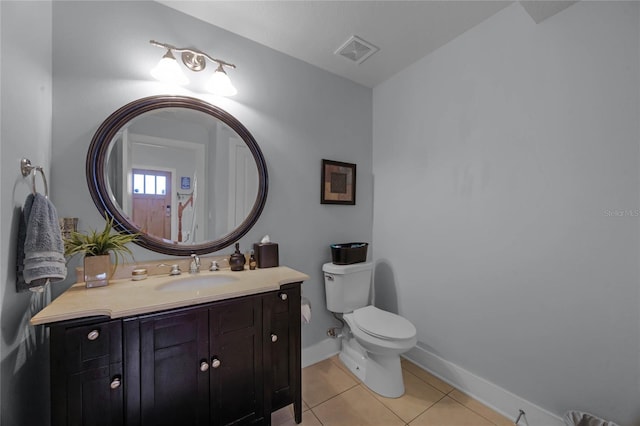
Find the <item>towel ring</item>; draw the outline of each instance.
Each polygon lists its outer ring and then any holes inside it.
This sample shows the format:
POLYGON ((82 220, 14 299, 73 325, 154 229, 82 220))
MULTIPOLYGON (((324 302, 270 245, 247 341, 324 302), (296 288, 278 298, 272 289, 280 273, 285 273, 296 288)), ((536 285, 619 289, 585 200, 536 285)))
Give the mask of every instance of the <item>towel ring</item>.
POLYGON ((34 195, 37 193, 36 186, 36 178, 37 172, 40 172, 44 185, 44 196, 48 199, 48 185, 44 171, 41 166, 33 166, 30 160, 26 158, 22 158, 20 163, 20 167, 21 171, 23 177, 27 177, 30 173, 32 177, 32 191, 34 195))

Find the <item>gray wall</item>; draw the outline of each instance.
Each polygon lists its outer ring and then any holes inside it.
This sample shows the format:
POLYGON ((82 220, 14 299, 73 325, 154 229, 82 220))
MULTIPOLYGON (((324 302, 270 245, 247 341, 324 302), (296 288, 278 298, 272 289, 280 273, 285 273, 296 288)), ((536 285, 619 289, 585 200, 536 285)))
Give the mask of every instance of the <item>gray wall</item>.
MULTIPOLYGON (((313 323, 303 326, 303 346, 321 341, 332 320, 325 310, 320 266, 330 258, 328 243, 371 239, 373 229, 378 303, 405 315, 417 325, 421 347, 558 414, 570 408, 593 411, 624 424, 638 422, 640 323, 638 288, 639 130, 639 9, 637 4, 581 2, 536 26, 516 3, 381 85, 372 91, 152 2, 61 2, 49 3, 1 1, 0 6, 0 252, 2 281, 0 367, 1 424, 48 424, 48 375, 42 331, 26 324, 42 300, 29 294, 15 294, 15 243, 18 210, 31 188, 18 173, 18 160, 25 155, 45 167, 50 176, 51 197, 61 216, 79 216, 81 229, 103 226, 83 179, 86 150, 96 128, 116 108, 136 98, 169 92, 147 74, 164 52, 148 44, 150 38, 178 45, 191 45, 236 63, 239 69, 229 72, 240 93, 232 99, 219 99, 196 92, 199 81, 177 93, 200 97, 229 111, 247 126, 263 149, 270 173, 270 192, 263 216, 240 244, 245 249, 267 232, 280 244, 281 262, 311 275, 303 290, 314 306, 313 323), (358 163, 358 205, 353 207, 319 205, 320 160, 324 158, 358 163), (376 202, 372 207, 372 128, 375 154, 376 202)), ((136 248, 136 260, 154 259, 162 256, 136 248)), ((54 288, 59 294, 71 281, 54 288)))
MULTIPOLYGON (((0 6, 0 153, 0 271, 2 285, 0 309, 1 336, 0 349, 0 423, 6 425, 45 425, 49 423, 48 374, 48 349, 44 327, 33 327, 28 324, 29 319, 40 310, 47 296, 30 293, 16 293, 15 285, 16 245, 18 219, 23 202, 31 190, 31 180, 22 178, 19 169, 20 158, 27 157, 35 164, 43 166, 48 177, 51 169, 50 161, 52 106, 51 47, 51 4, 47 2, 15 2, 1 1, 0 6)), ((43 185, 39 175, 36 181, 38 190, 43 192, 43 185)))
MULTIPOLYGON (((290 266, 312 276, 303 286, 303 292, 311 301, 314 311, 312 323, 303 326, 303 347, 321 341, 333 321, 324 307, 324 294, 321 265, 330 259, 329 243, 357 240, 371 240, 372 225, 371 120, 371 90, 170 9, 154 2, 53 2, 53 62, 54 96, 53 111, 52 190, 61 216, 79 217, 81 229, 101 227, 103 222, 90 197, 85 179, 85 157, 92 136, 104 119, 117 108, 137 98, 167 93, 170 89, 150 78, 149 72, 165 52, 149 44, 150 39, 181 46, 193 46, 238 65, 228 73, 240 93, 231 99, 221 99, 198 93, 204 81, 196 81, 197 74, 188 73, 194 84, 176 93, 199 97, 225 109, 240 120, 254 136, 265 155, 270 179, 269 193, 264 212, 253 229, 239 242, 243 252, 266 233, 279 244, 281 264, 290 266), (320 205, 320 167, 322 158, 358 163, 358 198, 356 207, 320 205)), ((137 248, 136 260, 155 259, 165 256, 137 248)), ((234 250, 230 247, 216 254, 230 254, 234 250)))
POLYGON ((395 308, 417 325, 420 347, 559 415, 569 409, 582 409, 624 424, 640 423, 640 334, 638 213, 639 209, 639 12, 637 3, 580 2, 536 26, 517 2, 374 89, 373 105, 374 175, 374 257, 379 272, 395 286, 378 291, 379 302, 395 308))

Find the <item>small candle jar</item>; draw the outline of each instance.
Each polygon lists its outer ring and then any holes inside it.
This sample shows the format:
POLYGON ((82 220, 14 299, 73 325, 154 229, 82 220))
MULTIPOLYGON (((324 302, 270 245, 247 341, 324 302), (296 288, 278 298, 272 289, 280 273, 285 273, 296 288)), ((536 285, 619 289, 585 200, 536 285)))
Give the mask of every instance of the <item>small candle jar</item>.
POLYGON ((133 281, 137 281, 146 279, 148 275, 147 273, 147 269, 143 268, 137 268, 139 269, 134 269, 132 272, 132 279, 133 281))

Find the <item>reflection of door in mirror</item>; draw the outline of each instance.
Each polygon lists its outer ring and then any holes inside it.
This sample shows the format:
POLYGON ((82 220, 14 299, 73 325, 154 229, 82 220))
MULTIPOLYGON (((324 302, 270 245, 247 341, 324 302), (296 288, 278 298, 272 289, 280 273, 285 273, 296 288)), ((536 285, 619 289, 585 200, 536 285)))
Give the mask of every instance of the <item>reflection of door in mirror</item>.
POLYGON ((132 171, 132 220, 141 230, 147 233, 168 240, 171 236, 171 186, 172 176, 170 172, 156 170, 134 169, 132 171))
MULTIPOLYGON (((196 143, 173 139, 163 138, 125 131, 126 148, 122 151, 127 154, 123 156, 124 170, 129 172, 134 169, 145 169, 163 171, 168 173, 168 187, 173 188, 167 191, 167 201, 162 214, 168 215, 169 232, 153 233, 151 229, 143 229, 146 233, 158 238, 179 242, 192 242, 199 239, 201 242, 205 237, 206 227, 196 223, 196 218, 203 216, 207 194, 197 192, 197 181, 205 181, 205 145, 201 143, 196 143), (181 202, 185 205, 190 196, 194 198, 192 202, 182 210, 182 217, 178 215, 179 211, 178 207, 181 202), (182 240, 178 233, 182 227, 182 240), (166 205, 171 206, 167 210, 166 205)), ((134 200, 135 193, 131 192, 129 197, 123 197, 123 211, 128 214, 136 225, 142 227, 142 223, 135 220, 133 206, 127 205, 134 200)), ((130 175, 126 180, 131 180, 130 175)))
POLYGON ((233 229, 237 227, 245 220, 252 208, 254 203, 258 188, 258 177, 256 172, 255 163, 251 152, 246 144, 239 137, 232 137, 228 139, 230 143, 229 158, 229 163, 231 167, 229 178, 228 206, 229 210, 228 219, 229 219, 228 228, 233 229))

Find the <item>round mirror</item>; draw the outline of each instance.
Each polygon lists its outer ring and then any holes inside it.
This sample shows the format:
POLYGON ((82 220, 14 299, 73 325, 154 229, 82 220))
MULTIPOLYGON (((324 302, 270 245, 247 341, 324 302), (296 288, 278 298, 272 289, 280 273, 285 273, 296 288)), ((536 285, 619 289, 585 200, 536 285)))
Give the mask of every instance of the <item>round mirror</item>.
POLYGON ((111 114, 98 129, 92 141, 87 155, 86 172, 89 189, 96 206, 105 218, 113 218, 115 227, 120 231, 140 234, 137 244, 154 251, 172 255, 206 254, 227 247, 247 233, 257 220, 265 204, 268 186, 268 177, 264 157, 254 138, 237 119, 222 109, 195 98, 179 96, 154 96, 133 101, 111 114))

